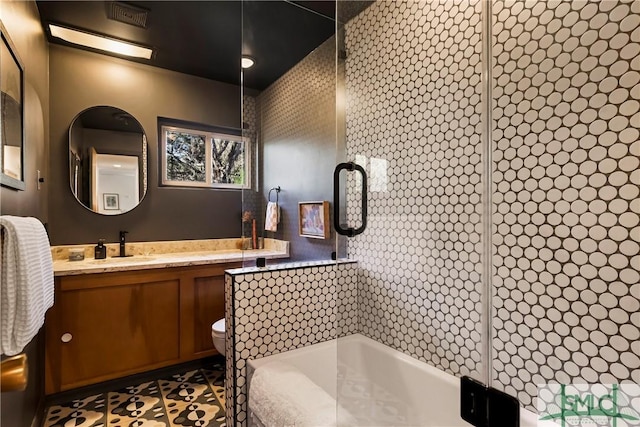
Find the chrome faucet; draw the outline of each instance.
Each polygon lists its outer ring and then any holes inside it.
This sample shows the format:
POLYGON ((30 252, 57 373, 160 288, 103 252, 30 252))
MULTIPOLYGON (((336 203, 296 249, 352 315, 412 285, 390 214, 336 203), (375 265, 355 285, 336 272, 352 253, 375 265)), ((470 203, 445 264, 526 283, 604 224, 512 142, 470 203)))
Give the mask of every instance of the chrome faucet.
POLYGON ((125 250, 126 237, 127 231, 120 231, 119 234, 119 246, 120 252, 119 256, 122 257, 126 257, 126 248, 125 250))

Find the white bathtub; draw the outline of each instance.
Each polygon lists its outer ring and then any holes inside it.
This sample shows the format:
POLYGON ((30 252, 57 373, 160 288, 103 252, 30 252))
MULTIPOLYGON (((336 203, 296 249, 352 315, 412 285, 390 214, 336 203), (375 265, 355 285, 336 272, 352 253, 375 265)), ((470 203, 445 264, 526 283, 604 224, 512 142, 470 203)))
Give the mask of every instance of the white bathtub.
MULTIPOLYGON (((459 393, 460 379, 358 334, 350 336, 271 356, 249 361, 248 377, 249 385, 253 370, 266 363, 277 361, 293 365, 328 393, 357 420, 357 426, 409 426, 432 427, 470 427, 460 418, 459 393)), ((521 427, 539 427, 536 415, 521 408, 521 427)), ((556 426, 547 422, 543 425, 556 426)))

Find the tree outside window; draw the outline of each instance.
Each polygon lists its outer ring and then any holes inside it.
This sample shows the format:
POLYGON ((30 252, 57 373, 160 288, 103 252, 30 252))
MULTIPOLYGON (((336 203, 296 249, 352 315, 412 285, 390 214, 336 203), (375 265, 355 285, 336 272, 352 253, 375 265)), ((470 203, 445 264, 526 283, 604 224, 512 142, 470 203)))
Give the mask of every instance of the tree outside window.
POLYGON ((250 175, 249 162, 250 156, 248 140, 240 136, 167 126, 161 126, 162 185, 168 185, 225 188, 237 188, 241 189, 250 187, 249 179, 250 175))

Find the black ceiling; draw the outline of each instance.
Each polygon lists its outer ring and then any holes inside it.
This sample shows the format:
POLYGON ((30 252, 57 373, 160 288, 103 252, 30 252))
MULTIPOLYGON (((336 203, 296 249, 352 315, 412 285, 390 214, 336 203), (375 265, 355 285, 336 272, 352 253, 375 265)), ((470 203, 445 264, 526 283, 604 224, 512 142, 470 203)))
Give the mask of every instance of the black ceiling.
POLYGON ((109 36, 153 48, 155 53, 151 60, 125 58, 133 61, 210 79, 240 85, 240 52, 252 56, 257 63, 244 73, 244 85, 249 88, 261 90, 267 87, 319 45, 335 33, 335 1, 329 1, 221 1, 138 1, 125 3, 149 10, 147 29, 106 18, 110 2, 100 1, 41 1, 37 1, 42 23, 51 43, 70 44, 49 35, 47 23, 55 23, 109 36))

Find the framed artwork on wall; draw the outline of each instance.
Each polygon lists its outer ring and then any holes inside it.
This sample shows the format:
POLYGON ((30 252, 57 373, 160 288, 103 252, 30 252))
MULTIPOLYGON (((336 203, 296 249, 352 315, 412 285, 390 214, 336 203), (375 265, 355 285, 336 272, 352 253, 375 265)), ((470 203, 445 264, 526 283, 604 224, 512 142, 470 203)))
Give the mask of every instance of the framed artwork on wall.
POLYGON ((119 194, 113 193, 103 193, 103 197, 104 209, 107 210, 118 210, 120 209, 119 204, 119 194))
POLYGON ((22 63, 5 27, 0 22, 0 136, 1 140, 0 159, 0 185, 18 190, 26 189, 24 177, 24 75, 22 63))
POLYGON ((321 239, 328 239, 330 230, 329 217, 329 201, 317 201, 315 202, 299 202, 299 236, 321 239))

